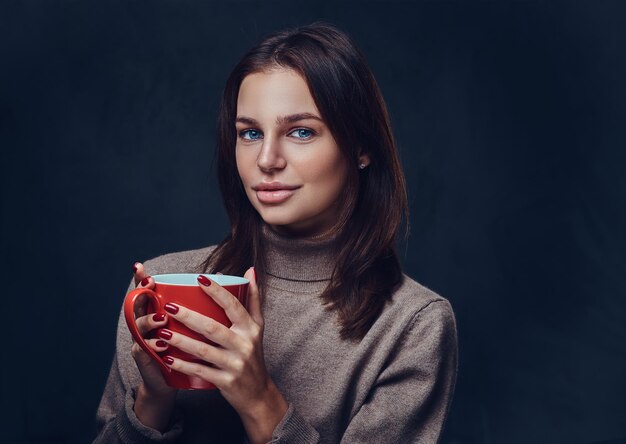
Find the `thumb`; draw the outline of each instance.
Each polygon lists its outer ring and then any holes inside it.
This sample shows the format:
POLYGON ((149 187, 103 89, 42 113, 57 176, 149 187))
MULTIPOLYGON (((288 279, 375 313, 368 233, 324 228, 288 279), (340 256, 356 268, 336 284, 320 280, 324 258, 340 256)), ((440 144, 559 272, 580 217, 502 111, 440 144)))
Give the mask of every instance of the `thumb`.
POLYGON ((244 278, 248 279, 250 283, 248 290, 248 299, 247 308, 249 313, 252 318, 258 325, 263 326, 263 318, 261 306, 261 301, 259 291, 256 280, 256 272, 254 267, 250 267, 244 275, 244 278))

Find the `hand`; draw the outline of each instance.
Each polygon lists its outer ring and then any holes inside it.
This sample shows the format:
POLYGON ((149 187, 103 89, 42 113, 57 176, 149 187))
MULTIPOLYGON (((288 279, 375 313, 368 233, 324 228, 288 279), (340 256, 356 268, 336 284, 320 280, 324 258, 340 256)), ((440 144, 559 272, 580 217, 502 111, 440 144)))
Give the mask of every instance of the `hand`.
POLYGON ((218 345, 213 345, 167 330, 162 337, 170 344, 212 365, 210 366, 165 356, 164 361, 172 368, 183 373, 199 377, 216 385, 224 397, 238 412, 251 442, 269 442, 275 427, 287 411, 288 404, 271 379, 265 367, 263 352, 263 319, 259 293, 253 267, 246 272, 245 276, 250 282, 248 293, 248 310, 229 292, 213 281, 203 276, 199 276, 200 287, 223 309, 232 323, 230 328, 208 317, 179 305, 167 304, 165 308, 171 316, 218 345))
MULTIPOLYGON (((136 363, 142 378, 142 382, 138 389, 134 409, 136 416, 144 425, 163 431, 168 425, 175 398, 176 390, 167 385, 162 375, 158 364, 134 341, 130 352, 136 363)), ((167 322, 167 315, 162 313, 152 314, 147 314, 147 296, 141 295, 137 300, 135 306, 135 321, 140 333, 144 338, 154 329, 165 326, 167 322)), ((136 263, 133 267, 136 288, 154 289, 154 279, 147 275, 142 263, 136 263)), ((165 341, 156 339, 146 339, 147 345, 157 352, 167 351, 168 345, 165 341)))

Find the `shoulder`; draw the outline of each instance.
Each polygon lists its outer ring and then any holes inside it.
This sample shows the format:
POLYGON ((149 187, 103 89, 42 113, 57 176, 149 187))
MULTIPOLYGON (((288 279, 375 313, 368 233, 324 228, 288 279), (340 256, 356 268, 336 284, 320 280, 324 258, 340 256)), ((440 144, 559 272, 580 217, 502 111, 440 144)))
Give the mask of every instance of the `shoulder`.
POLYGON ((401 324, 405 333, 415 328, 416 324, 427 325, 434 329, 456 333, 456 323, 453 308, 447 299, 405 275, 403 275, 402 283, 394 292, 391 299, 383 310, 382 317, 397 324, 401 324))
POLYGON ((409 363, 412 367, 418 362, 425 366, 433 368, 445 361, 450 363, 450 368, 454 367, 457 357, 458 344, 456 324, 453 309, 448 300, 410 278, 404 274, 403 280, 384 307, 378 318, 364 338, 364 344, 376 344, 381 347, 389 357, 389 361, 409 363))
POLYGON ((199 273, 203 271, 205 262, 216 246, 205 247, 205 248, 169 253, 150 259, 144 262, 144 267, 150 275, 170 273, 199 273))
POLYGON ((453 309, 449 301, 432 290, 422 285, 404 274, 402 284, 396 289, 391 300, 386 306, 381 317, 387 325, 387 331, 395 331, 395 341, 398 347, 404 350, 410 350, 409 355, 414 356, 420 356, 426 363, 434 365, 448 359, 452 366, 456 365, 458 349, 457 327, 453 309))
POLYGON ((452 307, 447 299, 441 296, 434 291, 417 282, 408 276, 403 274, 403 281, 393 294, 392 299, 392 304, 398 304, 416 314, 425 311, 448 312, 451 314, 453 313, 452 307))

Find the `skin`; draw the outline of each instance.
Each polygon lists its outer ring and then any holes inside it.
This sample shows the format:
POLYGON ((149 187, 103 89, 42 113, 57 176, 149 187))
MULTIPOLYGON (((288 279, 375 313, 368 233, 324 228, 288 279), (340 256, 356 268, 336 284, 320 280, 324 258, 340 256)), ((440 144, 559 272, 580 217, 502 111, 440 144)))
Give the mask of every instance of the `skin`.
POLYGON ((265 222, 273 226, 277 231, 300 236, 315 236, 330 230, 336 222, 341 203, 341 194, 346 181, 348 165, 333 136, 322 119, 304 79, 292 70, 273 70, 248 75, 241 84, 237 106, 237 131, 236 158, 238 170, 248 198, 265 222), (289 199, 278 204, 262 202, 253 187, 259 183, 279 182, 297 188, 289 199))
MULTIPOLYGON (((278 231, 299 236, 318 236, 333 228, 340 210, 342 191, 346 181, 348 164, 318 111, 304 79, 292 70, 277 69, 248 75, 242 82, 237 105, 237 133, 236 156, 238 171, 250 202, 266 222, 278 231), (264 201, 255 187, 262 183, 280 182, 292 188, 287 199, 269 203, 264 201)), ((249 305, 246 309, 227 291, 214 282, 209 287, 199 284, 203 291, 224 309, 232 324, 230 329, 209 318, 180 306, 177 314, 168 314, 164 320, 155 321, 152 314, 146 314, 144 299, 137 302, 136 322, 144 338, 152 330, 165 327, 171 316, 220 346, 216 347, 176 333, 160 348, 155 338, 146 341, 155 351, 161 352, 175 346, 215 366, 211 367, 177 359, 169 366, 183 373, 198 376, 215 384, 225 398, 239 414, 249 439, 253 443, 270 442, 273 430, 287 412, 288 404, 266 371, 263 355, 263 318, 259 293, 253 268, 243 276, 250 280, 249 305)), ((158 366, 136 343, 131 351, 143 379, 138 391, 134 409, 139 420, 147 426, 163 431, 168 427, 177 391, 166 385, 158 366)), ((139 288, 154 288, 154 282, 141 264, 136 264, 135 283, 139 288), (145 287, 140 282, 148 276, 145 287)), ((362 156, 358 162, 368 164, 369 158, 362 156)))
MULTIPOLYGON (((133 341, 131 352, 142 377, 142 382, 138 389, 134 409, 137 418, 145 425, 160 431, 164 431, 168 425, 174 405, 176 390, 168 386, 161 374, 158 364, 133 341)), ((135 306, 136 323, 140 332, 144 337, 155 328, 165 327, 168 321, 167 314, 163 320, 158 322, 154 320, 153 315, 146 315, 146 298, 139 297, 135 306)), ((134 277, 136 288, 154 289, 154 279, 147 275, 142 263, 135 263, 136 271, 134 277), (148 276, 148 283, 144 286, 140 282, 148 276)), ((156 351, 165 351, 169 346, 161 347, 156 345, 158 339, 146 339, 147 344, 156 351)))
MULTIPOLYGON (((153 329, 166 326, 168 317, 174 318, 220 346, 216 347, 174 332, 170 339, 162 339, 168 344, 163 347, 157 346, 157 338, 145 341, 156 351, 166 351, 170 344, 216 366, 216 368, 176 359, 169 367, 183 373, 198 376, 213 383, 238 413, 251 443, 261 443, 270 441, 274 429, 288 409, 288 404, 271 379, 265 368, 262 343, 263 323, 260 298, 253 267, 243 275, 250 281, 248 296, 249 303, 247 309, 230 293, 214 282, 209 286, 199 285, 207 295, 223 308, 233 324, 228 328, 210 318, 179 305, 179 313, 167 315, 165 321, 155 322, 152 314, 137 317, 136 322, 143 336, 153 329)), ((131 352, 137 364, 143 380, 139 387, 134 407, 135 414, 144 425, 162 431, 167 430, 174 405, 176 390, 167 386, 156 363, 135 343, 132 347, 131 352)), ((145 270, 141 264, 137 264, 135 279, 138 283, 145 277, 145 270)), ((140 288, 154 288, 154 279, 148 276, 148 282, 144 287, 139 283, 140 288)), ((145 310, 145 301, 138 301, 139 311, 145 310)))

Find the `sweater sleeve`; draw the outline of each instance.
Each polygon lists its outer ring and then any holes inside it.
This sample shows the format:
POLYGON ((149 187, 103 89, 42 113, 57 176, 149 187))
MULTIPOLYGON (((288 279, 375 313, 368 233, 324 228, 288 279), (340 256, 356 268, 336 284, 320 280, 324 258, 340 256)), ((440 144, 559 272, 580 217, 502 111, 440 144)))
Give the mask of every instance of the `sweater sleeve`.
POLYGON ((430 303, 416 314, 403 340, 378 378, 367 399, 348 426, 342 440, 347 443, 369 442, 434 443, 438 442, 449 407, 454 388, 457 368, 457 341, 455 321, 451 305, 445 300, 438 300, 430 303))
POLYGON ((116 356, 113 362, 105 388, 97 413, 97 435, 93 444, 106 443, 142 444, 147 443, 168 443, 175 442, 181 434, 182 428, 182 418, 175 414, 171 427, 164 433, 143 425, 136 416, 133 409, 135 401, 136 387, 125 391, 116 356))
POLYGON ((290 443, 307 444, 315 444, 320 443, 320 436, 316 429, 311 425, 296 411, 294 407, 291 403, 285 415, 274 431, 270 444, 286 444, 290 443))
MULTIPOLYGON (((175 409, 168 431, 163 433, 142 424, 136 416, 134 411, 135 395, 141 379, 135 363, 131 355, 132 340, 123 317, 123 313, 120 313, 117 329, 116 349, 111 368, 96 415, 97 435, 93 443, 122 443, 126 444, 165 443, 175 442, 182 433, 182 415, 175 409)), ((129 290, 134 288, 132 281, 129 290)))
MULTIPOLYGON (((454 388, 457 368, 457 341, 455 321, 452 309, 448 302, 440 299, 432 302, 415 314, 391 356, 388 363, 381 372, 365 401, 346 427, 341 443, 370 443, 391 442, 414 443, 436 443, 439 439, 449 407, 454 388)), ((291 407, 274 432, 272 443, 317 443, 322 441, 317 431, 291 407)))

